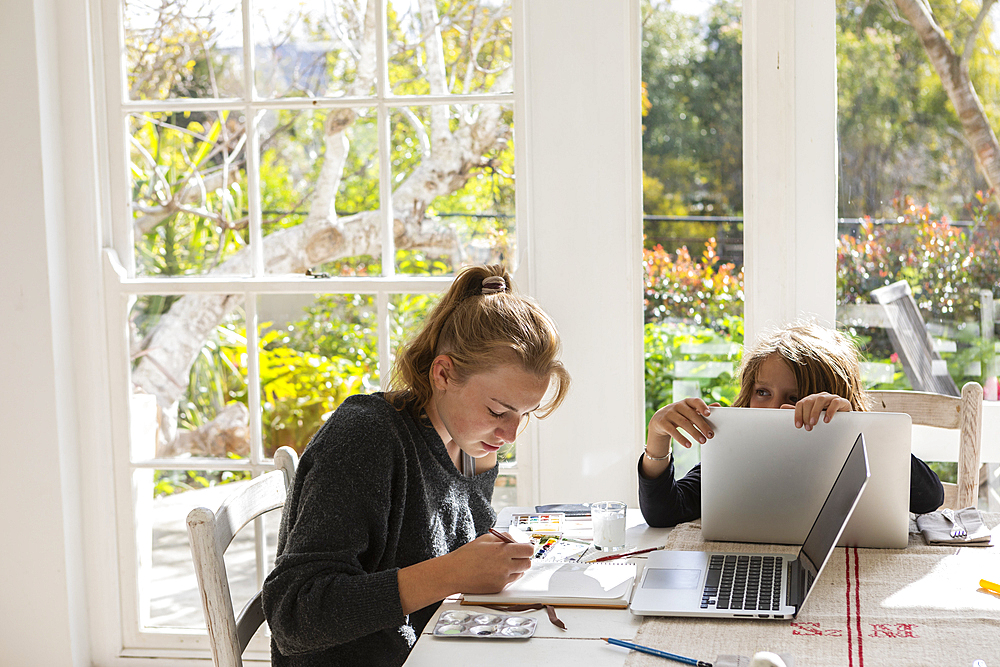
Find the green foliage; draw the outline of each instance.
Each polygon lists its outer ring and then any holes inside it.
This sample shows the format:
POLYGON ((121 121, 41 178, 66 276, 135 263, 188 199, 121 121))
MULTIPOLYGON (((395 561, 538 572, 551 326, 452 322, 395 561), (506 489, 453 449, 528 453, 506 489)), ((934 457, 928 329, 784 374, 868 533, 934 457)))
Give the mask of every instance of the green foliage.
MULTIPOLYGON (((154 475, 153 495, 157 498, 187 491, 252 479, 249 471, 159 470, 155 470, 154 475)), ((229 458, 237 460, 241 457, 230 453, 229 458)))
POLYGON ((704 327, 724 326, 725 316, 741 316, 744 297, 742 267, 738 271, 732 263, 721 264, 715 252, 717 242, 711 237, 706 243, 700 262, 693 260, 686 247, 680 248, 674 256, 665 252, 661 246, 643 250, 645 322, 661 321, 668 318, 680 318, 704 327))
MULTIPOLYGON (((958 386, 965 381, 968 363, 983 360, 988 351, 983 349, 978 327, 981 289, 991 290, 995 299, 1000 293, 1000 220, 987 195, 980 192, 968 209, 976 224, 968 228, 955 226, 935 214, 929 205, 919 206, 908 196, 894 200, 898 224, 880 225, 868 218, 860 219, 856 232, 842 235, 838 241, 838 257, 837 292, 842 303, 870 302, 871 290, 906 279, 929 326, 944 327, 948 338, 957 342, 957 353, 942 353, 958 386)), ((891 346, 884 332, 874 331, 867 336, 866 349, 870 355, 885 357, 892 353, 891 346)))
POLYGON ((929 206, 918 206, 907 196, 894 201, 899 223, 881 226, 867 217, 859 221, 857 234, 842 234, 838 244, 838 291, 844 303, 867 302, 873 289, 904 279, 909 282, 919 306, 934 318, 952 319, 959 314, 963 317, 969 317, 978 306, 978 288, 995 286, 998 266, 996 257, 997 237, 982 223, 967 231, 935 216, 929 206))
POLYGON ((301 452, 328 416, 349 396, 362 391, 365 375, 362 368, 343 357, 333 358, 287 347, 288 338, 282 330, 273 330, 261 337, 262 349, 260 360, 263 416, 262 433, 267 455, 272 455, 277 448, 287 445, 301 452))
POLYGON ((130 117, 132 142, 131 161, 133 218, 147 229, 136 242, 136 261, 139 272, 150 275, 181 275, 207 272, 248 244, 245 216, 247 185, 242 137, 245 120, 227 111, 147 113, 130 117), (180 192, 197 191, 201 196, 200 205, 183 205, 180 192), (154 224, 144 225, 148 215, 162 218, 154 224))
POLYGON ((987 203, 987 197, 979 192, 974 206, 968 207, 976 222, 971 228, 955 227, 944 218, 936 216, 929 205, 919 206, 909 197, 894 199, 898 224, 878 225, 868 218, 860 219, 856 233, 842 235, 838 242, 838 292, 844 303, 867 302, 873 289, 903 279, 909 281, 919 307, 934 319, 949 320, 973 320, 978 311, 980 289, 991 289, 995 296, 1000 293, 1000 220, 987 203))
MULTIPOLYGON (((954 218, 959 215, 970 194, 985 187, 958 119, 914 29, 901 18, 892 3, 850 2, 838 2, 837 41, 838 91, 839 215, 847 217, 863 216, 886 217, 892 215, 892 197, 904 192, 924 201, 932 201, 954 218)), ((994 126, 1000 118, 997 91, 1000 82, 996 61, 992 21, 985 21, 974 47, 966 54, 962 44, 979 7, 977 3, 957 3, 932 2, 933 12, 957 51, 967 58, 971 78, 988 117, 994 126)))
MULTIPOLYGON (((644 250, 645 329, 644 334, 646 424, 657 409, 676 400, 673 394, 673 381, 680 378, 675 371, 675 362, 717 360, 717 356, 698 353, 689 346, 716 343, 743 343, 743 273, 731 264, 720 264, 715 252, 715 239, 710 239, 705 245, 700 262, 693 260, 685 246, 674 255, 665 252, 660 246, 644 250)), ((725 373, 715 377, 698 379, 701 395, 707 402, 731 405, 740 388, 732 374, 725 373)), ((739 364, 739 351, 734 355, 721 358, 739 364)))
MULTIPOLYGON (((674 370, 676 361, 704 360, 706 355, 681 352, 681 345, 708 344, 721 342, 743 344, 743 328, 742 317, 727 317, 720 324, 724 331, 722 335, 715 329, 682 322, 650 322, 645 325, 644 338, 645 372, 645 410, 647 423, 657 409, 675 401, 672 383, 677 377, 674 370)), ((698 380, 702 396, 708 403, 717 402, 723 405, 731 405, 740 391, 738 384, 732 374, 723 374, 713 378, 702 378, 698 380)), ((738 365, 740 352, 730 357, 725 357, 738 365)))
POLYGON ((651 188, 644 189, 644 211, 649 214, 735 215, 742 211, 742 40, 739 5, 728 0, 719 0, 710 7, 704 20, 676 12, 666 3, 653 3, 646 0, 643 4, 642 67, 649 107, 644 119, 643 150, 644 185, 661 184, 662 194, 651 188))

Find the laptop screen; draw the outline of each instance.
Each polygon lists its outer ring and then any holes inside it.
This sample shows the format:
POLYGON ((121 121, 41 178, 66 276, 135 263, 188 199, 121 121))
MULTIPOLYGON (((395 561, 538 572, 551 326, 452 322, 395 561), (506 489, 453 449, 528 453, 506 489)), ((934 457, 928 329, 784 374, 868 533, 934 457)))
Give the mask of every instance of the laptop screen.
POLYGON ((863 434, 859 434, 832 488, 802 546, 798 559, 801 567, 814 577, 818 575, 819 571, 828 559, 850 516, 870 475, 866 448, 863 434))

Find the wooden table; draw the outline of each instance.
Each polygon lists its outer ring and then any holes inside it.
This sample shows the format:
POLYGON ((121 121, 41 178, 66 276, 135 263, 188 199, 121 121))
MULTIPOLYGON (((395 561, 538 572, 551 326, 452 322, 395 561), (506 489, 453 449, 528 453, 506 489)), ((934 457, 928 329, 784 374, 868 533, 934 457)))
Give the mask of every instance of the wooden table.
MULTIPOLYGON (((543 611, 526 612, 539 620, 535 636, 529 641, 443 639, 430 636, 436 618, 430 622, 408 658, 407 667, 453 664, 512 667, 555 664, 619 667, 673 664, 605 644, 600 637, 615 637, 710 661, 722 652, 750 655, 756 650, 770 650, 799 657, 796 667, 825 665, 863 667, 866 656, 871 665, 880 664, 878 657, 890 645, 904 652, 923 633, 924 641, 937 634, 956 642, 955 661, 902 660, 906 665, 941 664, 971 665, 970 655, 984 660, 988 667, 1000 667, 1000 641, 995 640, 1000 623, 1000 597, 993 598, 965 579, 973 576, 1000 579, 1000 547, 927 547, 918 533, 912 535, 910 548, 902 550, 836 549, 837 570, 825 572, 819 583, 830 590, 810 599, 796 621, 755 622, 740 620, 664 619, 636 617, 627 610, 559 608, 558 615, 568 625, 565 632, 551 625, 543 611), (848 589, 853 596, 880 588, 877 598, 905 612, 900 619, 884 619, 858 616, 860 600, 844 599, 844 561, 854 566, 847 574, 848 589), (919 574, 902 576, 900 582, 885 582, 885 571, 910 558, 919 574), (842 620, 838 614, 823 616, 822 595, 854 612, 842 620), (956 619, 974 623, 991 637, 985 644, 979 637, 962 639, 973 632, 968 627, 952 627, 956 619), (949 611, 952 620, 935 609, 939 591, 943 605, 957 601, 958 611, 949 611), (827 646, 814 655, 806 655, 813 641, 827 646), (926 613, 921 625, 909 625, 907 618, 926 613), (874 573, 878 581, 866 581, 865 568, 874 573), (979 645, 971 650, 974 638, 979 645)), ((668 544, 668 548, 690 549, 702 547, 726 551, 724 543, 700 543, 700 523, 683 524, 672 531, 646 527, 636 509, 628 512, 628 542, 638 547, 668 544)), ((1000 515, 986 515, 996 543, 1000 522, 1000 515)), ((460 608, 457 601, 445 601, 440 611, 460 608)), ((645 558, 641 555, 633 560, 639 565, 640 577, 645 558)))

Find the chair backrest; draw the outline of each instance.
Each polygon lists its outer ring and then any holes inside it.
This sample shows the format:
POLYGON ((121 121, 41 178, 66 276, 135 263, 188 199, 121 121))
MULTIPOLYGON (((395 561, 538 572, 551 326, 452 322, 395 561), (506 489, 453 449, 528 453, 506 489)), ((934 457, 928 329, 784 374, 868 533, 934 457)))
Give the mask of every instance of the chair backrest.
POLYGON ((290 447, 280 447, 274 456, 275 470, 259 476, 228 498, 216 512, 201 507, 191 510, 187 516, 187 528, 214 661, 216 667, 242 667, 242 652, 264 620, 259 590, 236 616, 234 612, 225 562, 223 556, 233 538, 243 526, 265 513, 282 507, 294 480, 298 456, 290 447))
POLYGON ((891 343, 914 390, 956 396, 960 395, 956 384, 947 372, 934 372, 934 361, 941 361, 941 356, 934 348, 933 343, 913 296, 909 284, 905 280, 871 291, 872 299, 882 306, 891 343))
POLYGON ((957 484, 945 484, 945 501, 943 506, 958 509, 976 505, 978 497, 982 422, 983 388, 978 382, 969 382, 963 386, 961 397, 924 392, 904 391, 869 391, 874 411, 909 413, 913 424, 949 429, 959 430, 959 443, 957 484))

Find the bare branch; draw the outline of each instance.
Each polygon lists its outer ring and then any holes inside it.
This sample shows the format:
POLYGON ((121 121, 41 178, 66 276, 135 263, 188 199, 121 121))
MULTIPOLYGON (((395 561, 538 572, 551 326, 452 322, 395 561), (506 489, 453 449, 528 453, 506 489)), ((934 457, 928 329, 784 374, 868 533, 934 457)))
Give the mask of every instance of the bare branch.
POLYGON ((975 43, 977 39, 983 23, 996 0, 983 0, 982 5, 965 40, 962 52, 960 56, 963 62, 963 67, 967 68, 973 52, 975 43))
POLYGON ((418 142, 421 149, 421 154, 425 157, 429 157, 431 153, 431 147, 429 138, 423 124, 420 120, 409 107, 404 107, 397 110, 407 118, 411 127, 417 135, 418 142))

